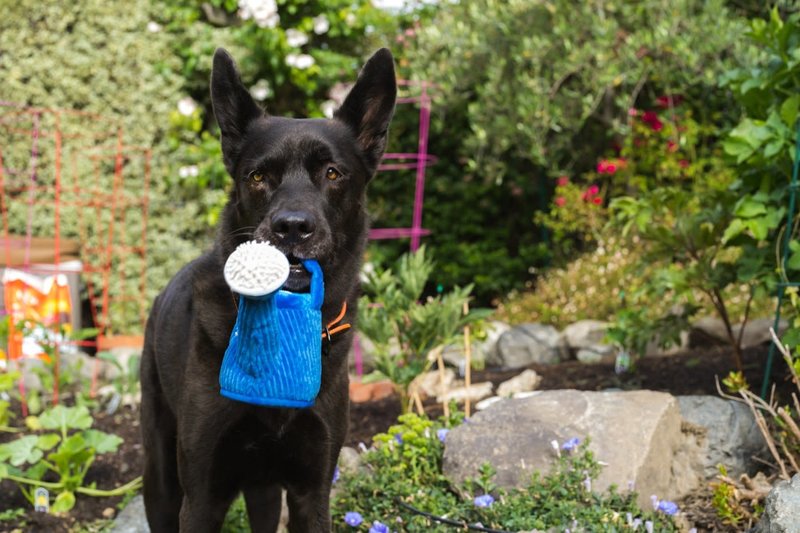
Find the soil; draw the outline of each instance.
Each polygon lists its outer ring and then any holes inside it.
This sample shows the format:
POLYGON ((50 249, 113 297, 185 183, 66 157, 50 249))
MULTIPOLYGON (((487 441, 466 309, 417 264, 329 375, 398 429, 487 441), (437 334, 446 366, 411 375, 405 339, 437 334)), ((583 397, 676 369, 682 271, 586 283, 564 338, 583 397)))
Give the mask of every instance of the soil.
MULTIPOLYGON (((615 388, 627 390, 643 388, 668 392, 675 395, 698 394, 716 395, 715 375, 721 379, 734 367, 729 353, 724 347, 708 347, 670 356, 646 358, 638 362, 635 371, 621 375, 615 374, 613 363, 584 364, 574 360, 550 366, 531 365, 543 378, 540 388, 546 390, 561 389, 600 390, 615 388)), ((13 483, 5 481, 0 483, 0 512, 17 508, 26 509, 24 516, 10 521, 0 521, 0 533, 13 531, 48 532, 67 532, 81 525, 98 523, 117 511, 122 498, 102 498, 78 497, 75 508, 64 519, 33 511, 13 483)), ((133 409, 126 407, 112 415, 96 414, 94 427, 120 436, 125 440, 118 453, 99 455, 86 480, 96 482, 98 488, 109 489, 128 482, 142 471, 142 453, 140 441, 138 415, 133 409)), ((381 400, 351 405, 349 434, 346 445, 355 447, 361 442, 369 445, 374 434, 387 430, 395 422, 400 411, 397 397, 390 397, 381 400)), ((727 526, 718 522, 712 509, 710 490, 704 490, 681 501, 683 512, 702 531, 742 531, 742 526, 727 526)), ((762 347, 745 351, 743 359, 745 376, 753 387, 760 386, 768 348, 762 347)), ((486 370, 473 372, 473 382, 490 381, 496 385, 522 371, 518 369, 513 371, 486 370)), ((773 376, 779 394, 788 393, 792 388, 784 363, 776 360, 773 376)), ((426 412, 433 417, 441 414, 441 406, 427 400, 424 405, 426 412)))

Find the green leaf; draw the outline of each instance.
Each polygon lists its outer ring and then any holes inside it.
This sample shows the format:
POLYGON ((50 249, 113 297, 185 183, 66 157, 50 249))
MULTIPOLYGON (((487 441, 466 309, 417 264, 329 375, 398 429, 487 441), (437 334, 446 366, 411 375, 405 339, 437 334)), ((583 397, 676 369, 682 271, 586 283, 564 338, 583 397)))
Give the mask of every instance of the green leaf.
POLYGON ((800 252, 793 252, 785 262, 785 267, 790 270, 800 271, 800 252))
POLYGON ((58 405, 42 414, 39 418, 43 428, 48 429, 87 429, 92 426, 93 420, 87 407, 82 405, 68 408, 62 405, 58 405))
POLYGON ((790 128, 794 128, 798 117, 798 109, 800 109, 800 94, 795 94, 784 101, 780 109, 780 117, 785 125, 790 128))
POLYGON ((65 513, 69 511, 74 507, 75 503, 75 494, 71 491, 63 491, 56 497, 54 502, 50 509, 52 513, 65 513))
POLYGON ((751 218, 756 216, 765 214, 767 210, 766 206, 762 203, 754 200, 751 198, 743 198, 738 204, 735 209, 734 214, 739 217, 746 218, 751 218))
POLYGON ((46 434, 39 437, 37 445, 40 449, 46 451, 50 449, 56 445, 61 439, 60 435, 54 434, 46 434))
POLYGON ((42 451, 37 448, 38 437, 34 435, 28 435, 7 443, 0 445, 0 461, 8 460, 11 465, 16 466, 20 466, 25 463, 35 463, 43 457, 42 451))
POLYGON ((86 445, 94 449, 98 453, 102 453, 115 452, 123 441, 119 436, 107 433, 97 430, 89 429, 83 433, 85 439, 86 445))
POLYGON ((722 239, 723 244, 728 243, 732 239, 741 234, 745 228, 742 220, 738 218, 734 218, 724 232, 722 239))

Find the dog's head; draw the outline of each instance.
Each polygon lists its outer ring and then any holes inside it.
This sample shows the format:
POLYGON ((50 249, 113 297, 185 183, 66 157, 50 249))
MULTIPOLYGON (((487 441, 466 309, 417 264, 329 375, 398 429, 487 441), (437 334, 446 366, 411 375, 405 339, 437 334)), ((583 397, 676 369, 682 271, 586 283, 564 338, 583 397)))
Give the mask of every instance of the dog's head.
POLYGON ((251 239, 269 241, 285 253, 292 264, 291 275, 285 286, 288 290, 304 290, 308 283, 308 275, 300 265, 302 259, 315 259, 321 264, 327 279, 342 271, 356 275, 366 236, 365 187, 374 174, 385 149, 388 128, 394 109, 397 90, 392 55, 387 49, 381 49, 368 60, 347 97, 332 119, 295 119, 271 116, 256 104, 243 84, 233 60, 225 50, 219 48, 215 54, 211 82, 211 95, 215 115, 220 128, 224 163, 234 181, 229 202, 223 214, 218 243, 226 257, 241 242, 251 239))

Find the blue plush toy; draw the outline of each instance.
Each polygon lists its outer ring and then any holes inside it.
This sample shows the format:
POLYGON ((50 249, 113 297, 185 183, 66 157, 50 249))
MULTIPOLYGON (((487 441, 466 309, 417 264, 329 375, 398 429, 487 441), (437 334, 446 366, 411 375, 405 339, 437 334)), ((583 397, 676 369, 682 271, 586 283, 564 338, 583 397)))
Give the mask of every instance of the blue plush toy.
POLYGON ((240 295, 237 318, 220 371, 221 395, 232 399, 258 405, 301 408, 312 406, 319 391, 321 379, 322 318, 321 310, 324 294, 323 276, 319 264, 312 260, 303 261, 303 266, 311 275, 310 292, 296 293, 280 290, 289 275, 289 261, 279 250, 268 243, 251 241, 238 246, 226 262, 224 276, 232 291, 240 295))

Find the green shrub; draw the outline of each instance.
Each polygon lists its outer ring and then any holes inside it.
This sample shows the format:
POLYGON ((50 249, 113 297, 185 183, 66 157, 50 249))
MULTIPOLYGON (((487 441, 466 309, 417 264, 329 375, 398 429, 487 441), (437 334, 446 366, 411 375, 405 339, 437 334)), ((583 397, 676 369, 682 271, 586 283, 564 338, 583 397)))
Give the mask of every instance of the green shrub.
POLYGON ((429 353, 456 341, 465 327, 488 315, 488 310, 471 310, 465 314, 463 309, 469 301, 472 287, 456 288, 451 292, 422 300, 422 294, 433 266, 423 246, 416 253, 404 255, 397 263, 395 271, 378 267, 368 273, 363 288, 364 294, 359 301, 359 331, 374 343, 375 349, 375 374, 390 379, 400 395, 401 407, 405 413, 408 408, 408 388, 413 379, 430 367, 429 353))

